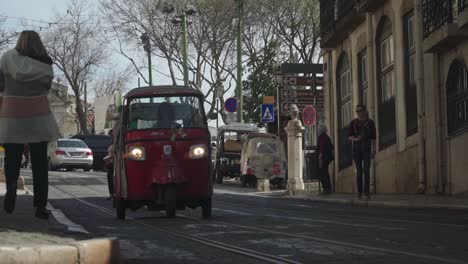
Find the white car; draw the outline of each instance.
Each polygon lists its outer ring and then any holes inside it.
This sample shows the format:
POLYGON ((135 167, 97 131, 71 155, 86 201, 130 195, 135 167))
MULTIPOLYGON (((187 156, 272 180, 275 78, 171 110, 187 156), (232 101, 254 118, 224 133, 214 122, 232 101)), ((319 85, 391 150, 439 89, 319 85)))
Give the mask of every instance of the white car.
POLYGON ((88 171, 91 169, 93 162, 93 154, 91 150, 82 140, 76 139, 60 139, 55 142, 49 143, 48 150, 48 165, 50 172, 59 169, 64 168, 68 171, 75 169, 83 169, 84 171, 88 171))

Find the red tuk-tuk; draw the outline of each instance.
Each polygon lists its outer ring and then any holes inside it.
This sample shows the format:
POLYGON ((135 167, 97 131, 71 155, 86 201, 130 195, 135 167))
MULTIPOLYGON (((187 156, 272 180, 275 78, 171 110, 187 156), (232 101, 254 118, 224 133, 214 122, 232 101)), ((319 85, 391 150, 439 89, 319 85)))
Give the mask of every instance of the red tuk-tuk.
POLYGON ((167 217, 175 217, 177 210, 183 210, 186 206, 191 208, 202 207, 202 216, 206 218, 211 216, 213 186, 211 176, 211 160, 210 135, 203 106, 205 98, 201 92, 193 88, 176 86, 154 86, 134 89, 125 96, 119 122, 116 126, 115 148, 114 177, 114 205, 119 219, 125 218, 127 208, 134 210, 145 206, 153 210, 165 210, 167 217))

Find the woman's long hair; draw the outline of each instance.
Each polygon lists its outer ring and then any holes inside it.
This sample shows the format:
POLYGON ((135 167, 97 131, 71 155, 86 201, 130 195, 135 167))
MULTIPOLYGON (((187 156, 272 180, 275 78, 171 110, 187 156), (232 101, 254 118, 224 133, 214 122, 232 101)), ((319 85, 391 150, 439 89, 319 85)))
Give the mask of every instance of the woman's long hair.
POLYGON ((34 31, 30 30, 26 30, 21 32, 19 37, 15 48, 20 54, 24 56, 41 57, 45 58, 49 57, 45 47, 38 33, 34 31))

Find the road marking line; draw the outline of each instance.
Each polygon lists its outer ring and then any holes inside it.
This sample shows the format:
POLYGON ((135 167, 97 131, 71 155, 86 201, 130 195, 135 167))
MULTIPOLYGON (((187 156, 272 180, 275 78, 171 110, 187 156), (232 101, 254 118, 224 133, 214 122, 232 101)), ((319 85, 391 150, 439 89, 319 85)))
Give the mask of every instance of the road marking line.
POLYGON ((252 216, 253 214, 241 212, 239 211, 229 210, 217 208, 212 208, 212 210, 220 211, 234 214, 243 215, 247 215, 252 216))
MULTIPOLYGON (((72 221, 59 209, 54 208, 50 202, 47 203, 47 208, 58 222, 66 227, 68 231, 86 234, 91 234, 86 230, 85 230, 83 226, 77 224, 72 221)), ((26 185, 25 186, 25 190, 28 195, 34 196, 34 193, 30 190, 28 189, 26 185)))
POLYGON ((338 221, 326 220, 322 220, 306 218, 296 217, 283 216, 271 214, 267 214, 263 216, 277 218, 281 218, 293 220, 305 221, 322 223, 333 224, 348 226, 356 227, 369 228, 381 229, 388 230, 396 231, 397 230, 407 230, 404 228, 396 227, 378 226, 374 225, 356 224, 347 223, 338 221))

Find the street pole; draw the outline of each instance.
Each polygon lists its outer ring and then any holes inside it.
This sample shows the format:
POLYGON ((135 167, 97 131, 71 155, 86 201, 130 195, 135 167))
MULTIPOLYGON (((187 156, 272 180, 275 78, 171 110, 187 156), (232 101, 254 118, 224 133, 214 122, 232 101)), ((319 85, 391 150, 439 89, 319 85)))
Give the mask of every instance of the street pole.
POLYGON ((242 0, 237 0, 238 25, 237 26, 237 88, 236 86, 237 91, 237 95, 239 102, 238 117, 238 121, 242 123, 243 123, 243 103, 242 80, 242 0))
POLYGON ((148 60, 149 76, 149 85, 151 86, 153 85, 152 78, 152 66, 151 55, 151 51, 152 50, 148 49, 148 60))
POLYGON ((87 132, 87 124, 88 126, 87 121, 88 120, 87 113, 87 84, 88 83, 84 82, 84 114, 85 122, 85 126, 84 130, 82 127, 82 131, 85 132, 87 132))
POLYGON ((216 128, 218 131, 219 125, 219 99, 216 99, 216 110, 217 114, 216 123, 216 128))
POLYGON ((184 80, 184 84, 185 86, 189 86, 188 65, 187 38, 187 23, 186 14, 183 14, 182 17, 182 34, 183 34, 182 38, 183 58, 183 68, 184 80))

